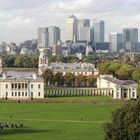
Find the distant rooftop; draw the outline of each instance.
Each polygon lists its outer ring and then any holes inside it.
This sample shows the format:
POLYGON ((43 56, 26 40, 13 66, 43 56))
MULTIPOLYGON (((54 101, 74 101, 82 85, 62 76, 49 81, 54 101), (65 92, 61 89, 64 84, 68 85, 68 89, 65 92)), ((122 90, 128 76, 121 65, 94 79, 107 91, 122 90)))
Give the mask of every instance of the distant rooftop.
POLYGON ((131 80, 120 80, 115 78, 107 77, 102 78, 104 79, 118 85, 128 85, 137 84, 137 83, 131 80))
POLYGON ((72 15, 67 18, 71 18, 78 19, 73 15, 72 15))

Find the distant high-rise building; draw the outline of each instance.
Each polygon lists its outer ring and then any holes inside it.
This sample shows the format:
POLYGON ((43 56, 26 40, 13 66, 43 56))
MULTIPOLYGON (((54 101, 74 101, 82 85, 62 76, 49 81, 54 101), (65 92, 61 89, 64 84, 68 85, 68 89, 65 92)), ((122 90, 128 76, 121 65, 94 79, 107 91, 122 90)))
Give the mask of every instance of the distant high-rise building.
POLYGON ((68 41, 72 41, 76 42, 77 41, 78 33, 78 19, 73 15, 72 15, 67 19, 66 24, 66 29, 67 39, 68 41))
POLYGON ((104 41, 105 31, 104 24, 105 24, 103 20, 93 20, 93 23, 92 21, 94 35, 93 36, 94 38, 94 42, 97 43, 103 43, 104 41))
POLYGON ((109 37, 109 51, 112 53, 118 53, 121 48, 122 50, 122 34, 120 33, 111 33, 109 37))
POLYGON ((60 28, 55 26, 50 26, 52 27, 48 27, 49 36, 48 37, 49 43, 49 47, 53 47, 52 46, 57 44, 58 41, 60 41, 60 28))
POLYGON ((50 26, 52 27, 46 27, 38 28, 38 46, 39 48, 42 47, 46 47, 44 48, 48 47, 52 47, 52 46, 57 44, 57 43, 60 39, 60 28, 55 26, 50 26))
POLYGON ((136 28, 124 28, 123 31, 123 40, 125 49, 131 51, 135 51, 136 45, 138 42, 138 29, 136 28))
POLYGON ((90 20, 88 19, 81 19, 79 20, 78 21, 78 40, 81 41, 87 41, 91 42, 92 35, 92 31, 90 25, 90 20))
POLYGON ((42 27, 38 28, 38 45, 39 49, 41 47, 48 47, 48 28, 46 27, 42 27))

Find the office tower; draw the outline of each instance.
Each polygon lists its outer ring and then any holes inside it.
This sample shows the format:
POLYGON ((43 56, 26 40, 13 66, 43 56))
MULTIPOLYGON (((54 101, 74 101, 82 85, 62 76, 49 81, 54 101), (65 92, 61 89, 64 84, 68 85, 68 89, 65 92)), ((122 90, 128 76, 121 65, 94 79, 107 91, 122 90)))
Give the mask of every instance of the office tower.
POLYGON ((81 41, 86 41, 91 42, 92 35, 92 31, 90 25, 90 20, 88 19, 80 19, 78 22, 78 40, 81 41))
POLYGON ((118 53, 121 48, 122 50, 122 42, 123 38, 122 40, 122 34, 120 33, 111 33, 109 37, 109 51, 112 53, 118 53))
POLYGON ((104 33, 105 35, 104 31, 105 33, 104 24, 105 24, 103 20, 93 20, 92 24, 93 28, 93 33, 94 31, 93 35, 94 33, 94 42, 97 43, 103 43, 104 41, 104 33))
POLYGON ((48 47, 49 43, 48 45, 48 28, 44 27, 40 27, 39 29, 38 27, 38 46, 39 48, 44 47, 48 47))
POLYGON ((123 38, 124 46, 126 50, 127 52, 127 50, 130 51, 135 51, 136 45, 138 42, 138 29, 136 28, 124 28, 123 31, 123 38))
POLYGON ((78 31, 78 19, 73 15, 72 15, 67 19, 66 24, 66 32, 67 36, 66 34, 67 38, 67 41, 72 41, 76 42, 77 41, 78 31))
POLYGON ((50 26, 52 27, 48 27, 49 37, 48 36, 49 43, 49 47, 53 47, 52 46, 57 44, 58 41, 60 41, 60 28, 55 26, 50 26))

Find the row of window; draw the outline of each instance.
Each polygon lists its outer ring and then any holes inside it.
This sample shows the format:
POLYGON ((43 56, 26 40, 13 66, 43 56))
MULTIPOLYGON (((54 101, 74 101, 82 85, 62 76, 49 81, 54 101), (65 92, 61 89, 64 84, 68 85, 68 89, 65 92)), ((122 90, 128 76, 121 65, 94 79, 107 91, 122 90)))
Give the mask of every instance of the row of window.
POLYGON ((15 97, 18 96, 20 97, 21 96, 25 97, 23 96, 27 97, 27 92, 12 92, 12 97, 15 96, 15 97))
MULTIPOLYGON (((12 83, 11 85, 12 89, 22 89, 20 88, 25 89, 23 88, 27 89, 28 85, 27 83, 12 83)), ((41 87, 40 83, 39 85, 38 83, 38 89, 42 88, 41 87)), ((8 89, 8 84, 6 84, 6 89, 8 89)), ((33 84, 31 84, 31 88, 33 88, 33 84)))
MULTIPOLYGON (((23 97, 27 97, 27 92, 12 92, 12 98, 13 96, 17 97, 18 95, 18 97, 22 96, 23 97)), ((41 95, 39 91, 38 94, 39 98, 41 95)), ((33 92, 31 92, 31 96, 33 97, 33 92)), ((6 92, 6 96, 8 96, 8 92, 6 92)))

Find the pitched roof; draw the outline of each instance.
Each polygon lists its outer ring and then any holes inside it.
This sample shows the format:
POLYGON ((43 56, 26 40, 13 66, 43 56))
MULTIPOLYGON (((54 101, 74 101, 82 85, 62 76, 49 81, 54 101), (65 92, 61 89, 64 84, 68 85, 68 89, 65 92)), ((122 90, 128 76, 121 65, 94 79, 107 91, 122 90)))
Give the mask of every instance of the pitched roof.
POLYGON ((104 79, 118 85, 130 85, 137 84, 137 83, 131 80, 120 80, 115 78, 107 77, 102 78, 104 79))

